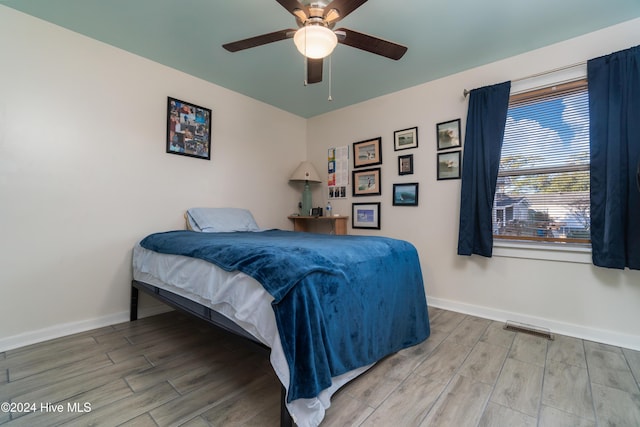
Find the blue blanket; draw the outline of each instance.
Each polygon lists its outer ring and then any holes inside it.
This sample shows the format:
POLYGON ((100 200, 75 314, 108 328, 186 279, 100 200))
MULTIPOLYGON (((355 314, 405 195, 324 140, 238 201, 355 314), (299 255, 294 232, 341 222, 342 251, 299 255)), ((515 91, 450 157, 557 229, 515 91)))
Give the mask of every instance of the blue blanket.
POLYGON ((142 240, 141 247, 158 252, 200 258, 229 271, 237 270, 257 279, 274 298, 273 307, 283 348, 290 372, 288 400, 314 397, 331 385, 331 377, 372 363, 390 354, 423 341, 430 333, 426 301, 417 250, 409 242, 382 237, 358 236, 334 236, 319 234, 270 230, 262 232, 202 233, 188 231, 175 231, 153 234, 142 240))

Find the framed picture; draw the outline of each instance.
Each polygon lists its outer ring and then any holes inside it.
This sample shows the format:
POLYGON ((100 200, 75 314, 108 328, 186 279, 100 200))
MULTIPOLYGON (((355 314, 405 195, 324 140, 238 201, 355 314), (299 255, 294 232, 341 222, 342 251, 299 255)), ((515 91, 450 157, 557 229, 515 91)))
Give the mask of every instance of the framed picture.
POLYGON ((211 110, 200 106, 179 100, 174 98, 168 97, 167 122, 167 131, 166 152, 168 153, 210 160, 211 150, 211 110))
POLYGON ((418 206, 418 191, 419 183, 404 183, 402 184, 393 184, 393 206, 418 206))
POLYGON ((352 171, 353 196, 358 196, 381 195, 381 168, 373 168, 371 169, 352 171))
POLYGON ((461 150, 450 152, 438 153, 437 178, 438 180, 455 179, 459 179, 461 176, 461 170, 460 166, 461 156, 461 150))
POLYGON ((375 203, 352 203, 352 228, 369 229, 380 229, 380 201, 375 203))
POLYGON ((354 168, 382 164, 381 137, 353 143, 353 148, 354 168))
POLYGON ((397 131, 394 132, 394 149, 395 151, 414 148, 418 147, 418 127, 409 128, 397 131))
POLYGON ((401 175, 406 175, 413 174, 413 155, 411 154, 411 155, 398 156, 398 174, 401 175))
POLYGON ((437 132, 437 141, 438 145, 437 150, 443 150, 462 146, 460 137, 461 133, 460 128, 460 119, 449 121, 436 124, 437 132))
POLYGON ((331 199, 346 198, 347 188, 346 186, 330 186, 332 187, 328 187, 328 198, 331 199))

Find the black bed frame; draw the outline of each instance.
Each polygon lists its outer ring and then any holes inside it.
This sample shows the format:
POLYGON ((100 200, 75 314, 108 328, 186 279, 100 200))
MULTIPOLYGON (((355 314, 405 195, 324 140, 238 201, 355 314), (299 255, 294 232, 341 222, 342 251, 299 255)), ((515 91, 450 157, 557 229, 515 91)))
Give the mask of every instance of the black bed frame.
MULTIPOLYGON (((130 307, 130 320, 135 321, 138 317, 138 305, 139 291, 142 291, 172 307, 180 311, 205 321, 207 323, 235 336, 240 337, 242 342, 250 349, 269 358, 270 352, 270 348, 258 341, 249 333, 223 315, 207 307, 173 293, 149 284, 135 280, 132 283, 130 307)), ((286 407, 286 389, 281 385, 280 422, 280 427, 293 427, 293 421, 286 407)))

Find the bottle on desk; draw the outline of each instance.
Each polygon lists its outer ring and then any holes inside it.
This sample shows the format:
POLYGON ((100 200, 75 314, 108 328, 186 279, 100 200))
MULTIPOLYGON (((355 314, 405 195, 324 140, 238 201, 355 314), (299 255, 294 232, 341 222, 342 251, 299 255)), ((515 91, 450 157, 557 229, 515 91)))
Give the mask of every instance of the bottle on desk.
POLYGON ((332 206, 330 202, 328 202, 326 208, 326 216, 331 217, 332 215, 332 206))

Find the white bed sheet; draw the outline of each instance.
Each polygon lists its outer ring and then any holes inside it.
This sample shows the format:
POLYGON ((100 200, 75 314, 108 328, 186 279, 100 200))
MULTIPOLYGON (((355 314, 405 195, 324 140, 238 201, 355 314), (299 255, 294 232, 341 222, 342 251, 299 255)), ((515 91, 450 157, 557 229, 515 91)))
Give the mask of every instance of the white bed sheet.
MULTIPOLYGON (((270 362, 278 378, 288 391, 289 379, 289 369, 281 344, 271 303, 273 299, 257 280, 239 271, 228 272, 206 261, 183 256, 163 254, 148 250, 136 244, 133 251, 133 278, 174 293, 215 310, 233 321, 251 334, 264 344, 271 348, 270 362)), ((332 385, 313 399, 298 399, 286 405, 295 423, 300 427, 317 427, 324 417, 326 409, 330 406, 330 398, 339 388, 371 367, 371 365, 332 378, 332 385)))

